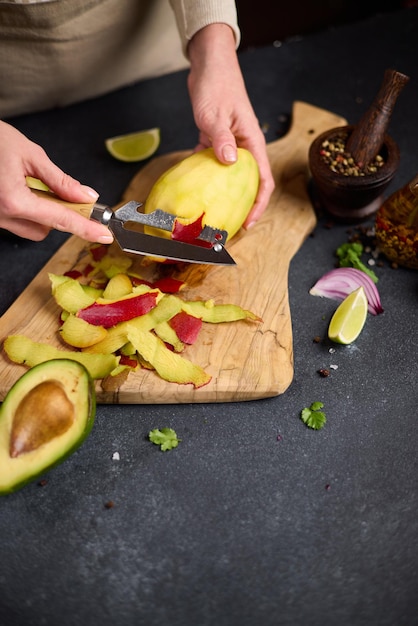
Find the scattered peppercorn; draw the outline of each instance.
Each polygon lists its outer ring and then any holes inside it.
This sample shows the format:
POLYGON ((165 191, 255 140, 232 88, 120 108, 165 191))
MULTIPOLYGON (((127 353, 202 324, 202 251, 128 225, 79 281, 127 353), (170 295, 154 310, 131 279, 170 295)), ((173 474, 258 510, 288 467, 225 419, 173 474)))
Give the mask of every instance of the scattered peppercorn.
POLYGON ((330 371, 329 370, 325 368, 322 368, 318 370, 319 375, 324 378, 329 376, 330 375, 330 371))
POLYGON ((321 338, 320 336, 316 336, 313 338, 313 342, 315 343, 319 343, 321 342, 321 338))
POLYGON ((114 507, 114 503, 113 501, 109 501, 104 504, 104 505, 106 509, 110 509, 114 507))
POLYGON ((38 484, 41 488, 42 487, 46 486, 48 481, 45 479, 43 479, 38 482, 38 484))

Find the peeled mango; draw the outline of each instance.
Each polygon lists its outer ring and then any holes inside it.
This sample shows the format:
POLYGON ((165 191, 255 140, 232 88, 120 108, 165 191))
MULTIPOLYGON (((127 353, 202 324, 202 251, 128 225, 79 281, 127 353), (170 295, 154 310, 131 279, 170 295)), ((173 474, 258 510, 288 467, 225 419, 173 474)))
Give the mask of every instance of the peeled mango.
MULTIPOLYGON (((203 214, 203 225, 207 224, 213 227, 226 230, 230 239, 238 232, 254 204, 259 184, 259 172, 257 162, 251 153, 243 148, 238 148, 238 159, 234 164, 226 165, 220 163, 216 157, 212 148, 208 148, 191 155, 169 169, 155 182, 145 203, 144 212, 149 213, 159 208, 177 216, 193 221, 203 214)), ((170 237, 170 233, 148 227, 145 232, 170 237)))

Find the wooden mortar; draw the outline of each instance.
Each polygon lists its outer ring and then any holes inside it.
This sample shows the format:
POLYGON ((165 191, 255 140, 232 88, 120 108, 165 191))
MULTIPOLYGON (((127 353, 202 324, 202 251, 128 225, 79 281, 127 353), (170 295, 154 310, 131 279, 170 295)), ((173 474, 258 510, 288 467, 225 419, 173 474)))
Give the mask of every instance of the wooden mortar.
POLYGON ((309 155, 309 163, 314 185, 314 195, 320 204, 332 215, 340 220, 353 223, 364 220, 377 211, 383 201, 383 192, 392 180, 398 168, 400 157, 399 149, 396 143, 386 132, 396 100, 409 78, 397 71, 389 69, 385 73, 383 82, 376 97, 357 125, 331 129, 315 139, 310 148, 309 155), (332 170, 322 157, 321 152, 324 141, 334 141, 338 136, 343 136, 345 141, 345 153, 351 156, 362 175, 343 174, 332 170), (379 154, 384 164, 371 174, 367 169, 379 154))

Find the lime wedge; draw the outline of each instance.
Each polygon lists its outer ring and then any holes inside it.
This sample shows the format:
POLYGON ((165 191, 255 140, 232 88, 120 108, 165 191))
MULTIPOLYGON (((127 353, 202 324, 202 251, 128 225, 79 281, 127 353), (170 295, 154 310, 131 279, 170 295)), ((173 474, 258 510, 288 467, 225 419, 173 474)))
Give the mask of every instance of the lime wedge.
POLYGON ((160 142, 160 128, 153 128, 145 130, 109 138, 105 140, 105 145, 109 153, 116 159, 127 162, 131 162, 144 160, 153 155, 159 146, 160 142))
POLYGON ((346 345, 350 344, 358 337, 364 326, 367 317, 368 305, 368 301, 363 287, 359 287, 348 295, 341 303, 336 310, 331 319, 328 330, 328 338, 335 342, 346 345))

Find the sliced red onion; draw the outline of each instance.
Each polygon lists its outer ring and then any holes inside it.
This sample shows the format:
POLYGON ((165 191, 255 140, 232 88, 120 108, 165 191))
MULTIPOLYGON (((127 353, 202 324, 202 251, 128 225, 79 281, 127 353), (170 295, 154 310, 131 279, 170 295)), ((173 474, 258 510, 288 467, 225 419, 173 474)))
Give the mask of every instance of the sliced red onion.
POLYGON ((342 300, 353 291, 363 285, 368 302, 368 310, 371 314, 376 315, 383 313, 379 294, 376 285, 366 273, 360 270, 349 267, 340 267, 332 270, 323 275, 308 292, 312 295, 324 297, 337 300, 342 300))

